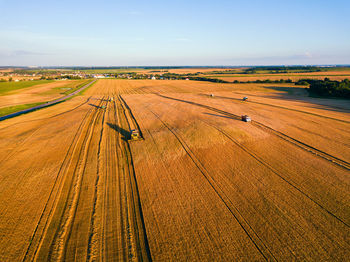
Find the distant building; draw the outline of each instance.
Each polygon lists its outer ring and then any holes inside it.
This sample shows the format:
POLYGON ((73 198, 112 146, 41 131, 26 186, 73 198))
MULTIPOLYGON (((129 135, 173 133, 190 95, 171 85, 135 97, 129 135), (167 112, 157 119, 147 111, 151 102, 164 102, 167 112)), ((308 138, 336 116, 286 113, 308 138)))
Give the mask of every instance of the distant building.
POLYGON ((106 77, 103 75, 94 75, 94 78, 99 78, 97 79, 104 78, 106 77))
POLYGON ((153 80, 156 80, 156 77, 154 76, 153 75, 151 79, 153 80))

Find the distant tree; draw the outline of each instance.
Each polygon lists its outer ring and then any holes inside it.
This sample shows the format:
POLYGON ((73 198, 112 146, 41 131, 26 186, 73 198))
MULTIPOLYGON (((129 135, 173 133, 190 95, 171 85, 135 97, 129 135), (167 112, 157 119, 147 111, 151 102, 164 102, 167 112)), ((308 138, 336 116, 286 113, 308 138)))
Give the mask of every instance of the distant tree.
POLYGON ((295 85, 308 85, 309 83, 307 81, 303 80, 300 80, 296 82, 295 85))
POLYGON ((349 98, 350 100, 350 81, 346 80, 340 81, 332 81, 328 79, 330 78, 325 78, 325 80, 304 80, 307 81, 310 85, 310 86, 308 90, 311 94, 314 94, 320 96, 329 96, 334 97, 349 98))
POLYGON ((13 81, 13 78, 11 76, 8 81, 11 82, 13 81))

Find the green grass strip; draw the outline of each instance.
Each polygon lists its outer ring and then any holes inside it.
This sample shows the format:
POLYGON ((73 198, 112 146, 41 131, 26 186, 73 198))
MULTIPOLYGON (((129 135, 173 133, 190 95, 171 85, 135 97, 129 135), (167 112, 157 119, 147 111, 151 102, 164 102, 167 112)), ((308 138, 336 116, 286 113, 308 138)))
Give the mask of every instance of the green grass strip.
POLYGON ((42 104, 46 103, 44 102, 39 102, 37 103, 25 104, 13 106, 8 107, 0 108, 0 117, 17 112, 42 104))
MULTIPOLYGON (((84 95, 87 90, 89 89, 99 81, 97 80, 88 87, 83 90, 76 95, 84 95)), ((93 81, 91 79, 88 81, 93 81)))
POLYGON ((34 86, 36 85, 50 83, 54 81, 52 80, 39 80, 35 81, 28 81, 10 82, 0 82, 0 95, 5 95, 10 92, 13 91, 25 88, 34 86))

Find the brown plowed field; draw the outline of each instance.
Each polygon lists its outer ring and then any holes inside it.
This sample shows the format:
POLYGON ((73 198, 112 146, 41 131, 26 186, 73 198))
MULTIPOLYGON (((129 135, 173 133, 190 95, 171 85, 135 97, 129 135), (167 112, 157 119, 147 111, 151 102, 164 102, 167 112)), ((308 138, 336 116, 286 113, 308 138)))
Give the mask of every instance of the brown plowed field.
POLYGON ((100 80, 84 94, 54 106, 0 122, 0 261, 7 261, 227 261, 302 260, 345 261, 350 255, 350 130, 350 106, 346 101, 309 98, 301 92, 287 93, 288 86, 219 84, 187 81, 117 80, 100 80), (130 129, 141 130, 142 141, 130 141, 130 129), (254 121, 246 123, 239 120, 241 114, 249 114, 254 121), (248 102, 240 101, 245 94, 249 96, 248 102))

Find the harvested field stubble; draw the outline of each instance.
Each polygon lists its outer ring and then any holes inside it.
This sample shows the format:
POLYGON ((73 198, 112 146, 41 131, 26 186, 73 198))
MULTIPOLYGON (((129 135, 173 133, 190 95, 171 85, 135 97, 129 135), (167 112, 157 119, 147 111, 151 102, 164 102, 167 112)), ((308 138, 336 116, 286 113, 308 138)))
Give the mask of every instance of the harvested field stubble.
POLYGON ((327 108, 314 99, 292 96, 264 85, 239 85, 184 81, 154 81, 100 80, 83 95, 58 105, 12 119, 0 123, 0 162, 2 173, 0 179, 0 261, 65 260, 111 261, 116 260, 195 261, 212 260, 230 261, 241 260, 325 260, 340 261, 349 257, 350 189, 349 170, 345 167, 350 162, 348 108, 340 101, 327 102, 327 108), (130 129, 140 129, 143 140, 130 143, 130 129), (241 122, 238 117, 248 113, 253 119, 252 123, 241 122), (238 101, 248 90, 250 102, 238 101), (345 166, 339 165, 341 159, 345 166))

